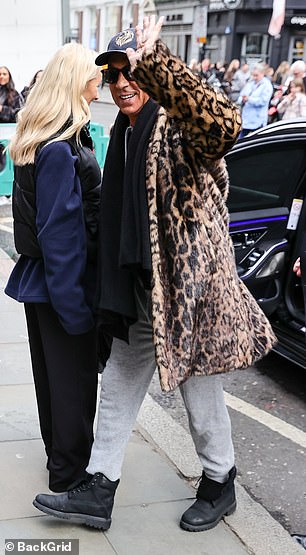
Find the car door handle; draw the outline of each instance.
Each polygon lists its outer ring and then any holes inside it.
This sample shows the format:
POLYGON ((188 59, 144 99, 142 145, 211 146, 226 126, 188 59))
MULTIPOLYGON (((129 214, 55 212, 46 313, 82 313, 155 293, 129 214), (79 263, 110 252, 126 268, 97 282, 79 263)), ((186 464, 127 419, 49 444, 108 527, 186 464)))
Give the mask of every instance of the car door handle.
MULTIPOLYGON (((243 261, 243 267, 245 267, 245 273, 239 273, 240 278, 244 281, 248 279, 253 278, 268 277, 263 274, 263 272, 261 276, 260 273, 266 263, 278 254, 286 251, 288 247, 288 243, 287 239, 284 239, 278 243, 270 242, 263 243, 260 247, 260 250, 256 251, 256 249, 250 253, 248 255, 243 261)), ((283 262, 280 256, 275 261, 276 266, 273 272, 277 272, 277 266, 283 262)), ((270 274, 272 273, 270 270, 270 274)))

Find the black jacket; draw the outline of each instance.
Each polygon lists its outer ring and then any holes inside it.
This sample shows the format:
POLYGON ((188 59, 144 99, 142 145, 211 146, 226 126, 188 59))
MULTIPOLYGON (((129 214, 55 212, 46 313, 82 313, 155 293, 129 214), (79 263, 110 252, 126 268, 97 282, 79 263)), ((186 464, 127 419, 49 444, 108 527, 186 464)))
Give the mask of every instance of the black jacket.
MULTIPOLYGON (((2 103, 2 109, 0 113, 0 123, 16 123, 16 116, 19 110, 22 108, 23 102, 21 97, 16 90, 13 95, 12 103, 11 101, 9 104, 7 96, 2 103)), ((0 86, 0 93, 4 91, 4 86, 0 86)))
MULTIPOLYGON (((41 258, 41 250, 37 239, 36 220, 36 198, 35 175, 35 164, 30 164, 23 166, 15 166, 14 171, 13 196, 14 236, 16 249, 19 254, 23 254, 31 258, 41 258)), ((96 246, 98 227, 98 217, 100 201, 101 171, 92 150, 92 141, 86 126, 81 130, 81 138, 82 146, 77 145, 75 136, 66 141, 70 146, 73 154, 78 156, 77 172, 79 176, 82 190, 83 205, 87 236, 87 254, 88 260, 96 261, 96 246)))

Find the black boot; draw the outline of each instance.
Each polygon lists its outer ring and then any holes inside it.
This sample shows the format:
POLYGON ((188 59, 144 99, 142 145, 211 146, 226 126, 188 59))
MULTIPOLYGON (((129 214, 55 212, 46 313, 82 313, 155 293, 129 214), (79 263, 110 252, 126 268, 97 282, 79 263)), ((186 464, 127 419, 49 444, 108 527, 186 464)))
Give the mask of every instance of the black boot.
POLYGON ((94 476, 88 475, 87 480, 83 480, 78 486, 60 495, 38 494, 32 504, 44 513, 60 518, 69 520, 73 519, 76 522, 104 530, 107 530, 111 524, 111 515, 113 507, 115 492, 120 480, 114 481, 110 481, 102 473, 96 473, 94 476))
POLYGON ((235 494, 234 481, 236 474, 236 467, 233 467, 229 473, 229 479, 223 484, 219 483, 208 478, 203 471, 201 482, 196 495, 197 501, 185 511, 181 518, 180 525, 184 530, 191 531, 201 531, 208 530, 216 526, 223 517, 232 514, 236 508, 236 499, 235 494))

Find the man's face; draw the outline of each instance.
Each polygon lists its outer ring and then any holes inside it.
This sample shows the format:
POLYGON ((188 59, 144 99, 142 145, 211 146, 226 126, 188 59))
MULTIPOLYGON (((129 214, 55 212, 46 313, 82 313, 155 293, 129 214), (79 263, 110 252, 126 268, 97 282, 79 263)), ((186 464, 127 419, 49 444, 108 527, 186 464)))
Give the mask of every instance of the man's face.
MULTIPOLYGON (((117 82, 109 85, 112 96, 115 103, 123 114, 128 115, 131 125, 134 126, 138 115, 145 104, 149 100, 149 95, 140 89, 136 82, 137 81, 130 81, 124 77, 123 73, 119 72, 117 82)), ((108 68, 120 70, 126 67, 129 67, 129 63, 125 54, 114 54, 109 58, 108 68)))
POLYGON ((256 69, 254 69, 252 73, 253 80, 256 82, 258 82, 262 80, 264 76, 264 74, 258 70, 256 69))

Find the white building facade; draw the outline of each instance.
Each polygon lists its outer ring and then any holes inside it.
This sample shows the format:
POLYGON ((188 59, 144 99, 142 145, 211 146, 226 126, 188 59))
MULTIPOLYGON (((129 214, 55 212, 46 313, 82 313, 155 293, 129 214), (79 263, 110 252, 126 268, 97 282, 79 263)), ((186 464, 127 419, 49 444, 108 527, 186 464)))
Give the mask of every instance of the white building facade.
POLYGON ((164 15, 164 24, 161 34, 162 39, 166 42, 173 53, 188 61, 193 57, 198 58, 202 39, 206 40, 207 8, 198 0, 154 0, 141 0, 137 2, 130 0, 106 0, 102 1, 70 0, 70 19, 72 40, 76 40, 93 49, 100 52, 106 49, 110 38, 123 29, 142 23, 143 16, 155 13, 159 16, 164 15))
POLYGON ((11 73, 17 90, 19 91, 30 82, 37 70, 43 69, 55 52, 68 38, 64 36, 63 25, 65 14, 65 8, 69 5, 63 0, 2 0, 1 5, 0 32, 0 66, 7 66, 11 73))
POLYGON ((105 50, 111 37, 123 29, 128 28, 137 24, 142 21, 144 15, 155 13, 155 9, 154 0, 140 0, 139 4, 128 0, 113 0, 90 2, 87 0, 70 0, 70 14, 71 38, 98 52, 105 50))

